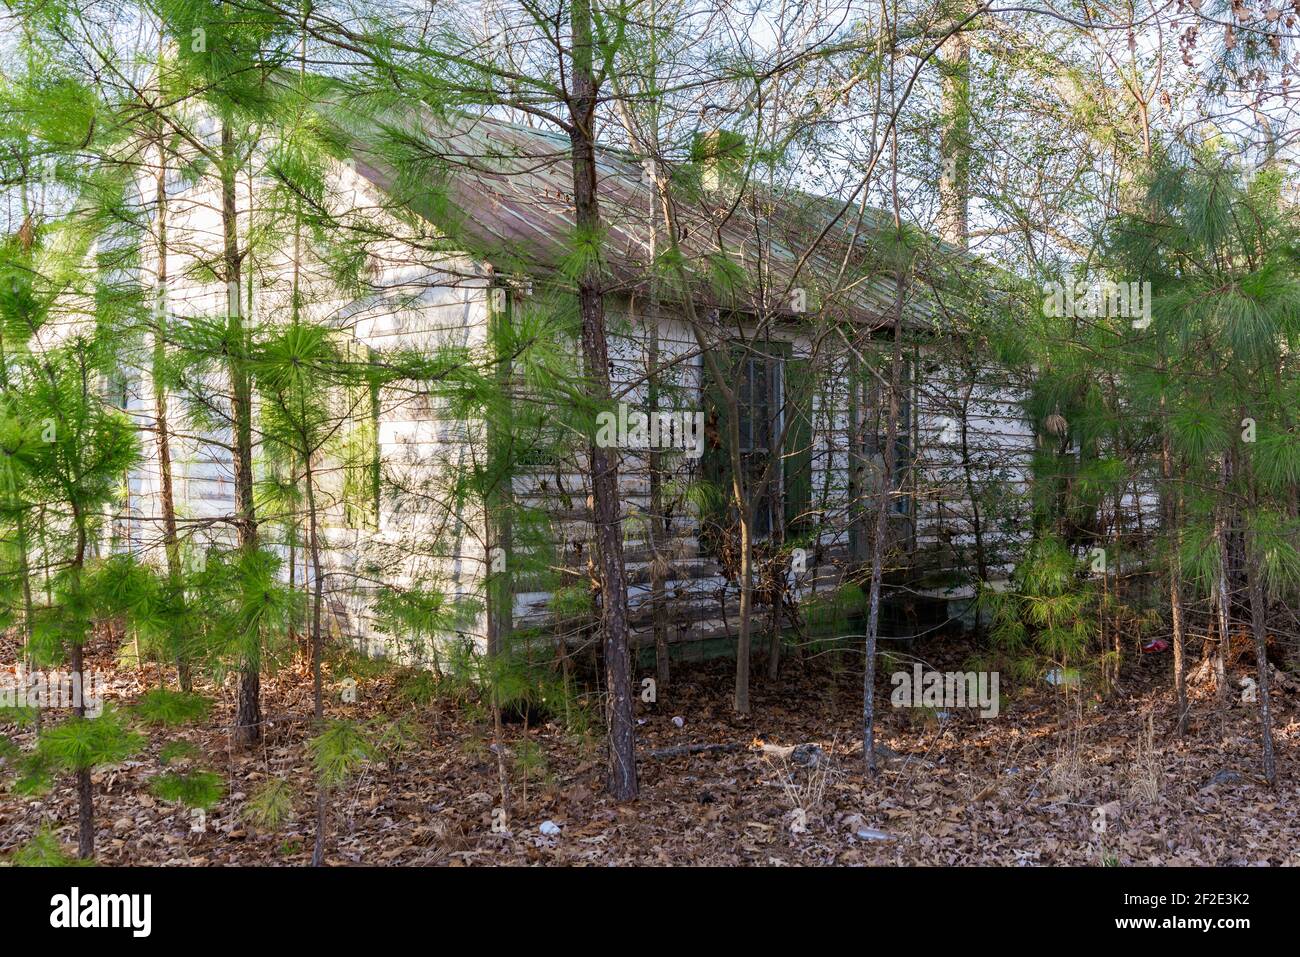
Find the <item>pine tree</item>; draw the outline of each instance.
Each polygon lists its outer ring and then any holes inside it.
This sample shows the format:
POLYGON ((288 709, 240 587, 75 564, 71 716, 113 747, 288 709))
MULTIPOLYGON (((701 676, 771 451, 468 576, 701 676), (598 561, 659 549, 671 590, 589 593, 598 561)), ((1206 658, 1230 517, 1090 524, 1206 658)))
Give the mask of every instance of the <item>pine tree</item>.
MULTIPOLYGON (((1132 383, 1136 400, 1152 414, 1182 477, 1182 511, 1167 516, 1171 568, 1188 563, 1200 588, 1225 592, 1236 581, 1248 597, 1241 614, 1249 618, 1255 644, 1263 774, 1271 785, 1276 779, 1269 695, 1271 669, 1267 653, 1270 601, 1294 595, 1300 583, 1300 557, 1295 495, 1300 469, 1300 447, 1294 414, 1297 385, 1295 346, 1300 327, 1300 277, 1297 273, 1295 212, 1281 199, 1282 174, 1270 166, 1249 174, 1212 144, 1195 151, 1172 150, 1156 164, 1148 180, 1148 215, 1118 220, 1112 232, 1112 248, 1125 269, 1151 277, 1154 298, 1149 340, 1139 344, 1161 358, 1136 362, 1132 383)), ((1232 618, 1232 603, 1223 595, 1224 619, 1232 618)))

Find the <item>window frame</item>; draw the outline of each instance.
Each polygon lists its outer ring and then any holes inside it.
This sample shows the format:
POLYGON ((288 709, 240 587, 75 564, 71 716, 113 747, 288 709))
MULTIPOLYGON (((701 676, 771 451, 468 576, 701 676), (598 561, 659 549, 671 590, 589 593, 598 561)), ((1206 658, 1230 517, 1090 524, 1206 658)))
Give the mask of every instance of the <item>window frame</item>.
MULTIPOLYGON (((751 341, 739 343, 738 385, 743 383, 736 396, 740 453, 753 509, 752 533, 755 541, 767 542, 784 533, 784 449, 779 447, 784 429, 786 372, 789 344, 779 340, 751 341), (761 412, 766 425, 762 443, 755 443, 754 428, 756 410, 761 412), (753 372, 760 364, 763 368, 763 406, 758 410, 755 393, 759 378, 753 372), (762 471, 768 471, 768 481, 763 489, 756 491, 755 484, 762 471)), ((735 348, 738 343, 730 343, 729 348, 735 348)))

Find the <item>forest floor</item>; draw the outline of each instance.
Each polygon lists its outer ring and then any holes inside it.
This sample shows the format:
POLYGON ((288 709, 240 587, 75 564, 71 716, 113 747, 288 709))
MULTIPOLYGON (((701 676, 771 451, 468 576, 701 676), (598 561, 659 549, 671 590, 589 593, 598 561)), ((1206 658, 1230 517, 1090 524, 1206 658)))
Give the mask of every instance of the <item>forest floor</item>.
MULTIPOLYGON (((603 745, 596 733, 577 738, 555 723, 505 725, 507 755, 528 754, 527 777, 513 767, 507 834, 492 828, 500 791, 491 720, 446 700, 415 707, 401 692, 401 671, 358 668, 356 704, 340 701, 337 669, 328 686, 329 716, 374 721, 376 727, 403 717, 407 750, 370 764, 334 796, 326 862, 333 865, 645 864, 1164 865, 1300 864, 1300 691, 1278 687, 1272 696, 1279 782, 1270 790, 1259 776, 1259 729, 1256 706, 1240 703, 1236 672, 1228 701, 1194 686, 1191 726, 1185 739, 1174 738, 1169 653, 1130 658, 1115 694, 1066 697, 1053 687, 1007 688, 997 718, 957 710, 941 721, 934 712, 891 707, 887 675, 878 686, 878 740, 892 751, 873 780, 861 775, 861 677, 848 668, 836 675, 821 662, 787 664, 780 682, 767 682, 756 661, 751 716, 738 718, 730 709, 731 662, 679 664, 655 706, 637 702, 640 800, 620 805, 603 795, 603 745), (816 743, 830 760, 813 772, 750 746, 757 736, 774 745, 816 743), (728 744, 735 748, 670 758, 643 753, 691 744, 728 744), (1108 806, 1105 833, 1095 830, 1099 806, 1108 806), (559 833, 541 833, 548 820, 559 833)), ((94 771, 97 859, 101 865, 308 864, 314 835, 314 789, 308 753, 311 681, 295 668, 263 679, 263 713, 271 720, 261 746, 246 754, 231 753, 225 728, 233 720, 233 688, 199 688, 218 700, 210 718, 200 726, 150 732, 148 746, 132 761, 94 771), (164 743, 184 738, 202 750, 201 764, 226 778, 226 793, 196 832, 189 811, 154 797, 147 780, 164 769, 158 758, 164 743), (273 832, 259 832, 240 812, 267 776, 283 777, 295 787, 295 818, 273 832)), ((48 823, 69 849, 75 847, 76 807, 72 780, 65 775, 41 798, 0 793, 0 859, 48 823)), ((110 674, 108 697, 126 703, 150 688, 154 674, 115 666, 115 648, 99 640, 88 647, 87 667, 110 674)), ((942 638, 923 649, 932 667, 959 669, 970 648, 942 638)), ((33 733, 0 726, 19 746, 30 746, 33 733)))

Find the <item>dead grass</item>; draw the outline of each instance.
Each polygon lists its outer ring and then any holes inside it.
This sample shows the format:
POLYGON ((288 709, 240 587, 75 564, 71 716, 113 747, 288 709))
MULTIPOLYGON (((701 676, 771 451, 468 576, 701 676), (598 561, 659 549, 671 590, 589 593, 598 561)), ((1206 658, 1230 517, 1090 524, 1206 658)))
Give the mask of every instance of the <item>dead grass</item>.
POLYGON ((790 834, 795 835, 806 833, 814 823, 821 823, 827 789, 836 773, 829 755, 836 752, 833 743, 830 751, 820 751, 818 758, 809 764, 797 764, 792 759, 791 754, 763 752, 763 760, 774 773, 775 783, 779 786, 789 809, 786 816, 789 820, 790 834))
POLYGON ((1136 757, 1129 766, 1128 783, 1128 794, 1133 801, 1141 805, 1150 805, 1155 803, 1159 798, 1164 776, 1164 767, 1155 743, 1154 716, 1153 712, 1147 712, 1143 729, 1137 738, 1136 757))
MULTIPOLYGON (((1258 724, 1254 708, 1194 701, 1192 734, 1174 744, 1168 662, 1150 656, 1127 661, 1122 694, 1084 700, 1071 712, 1051 688, 1022 686, 996 720, 958 714, 939 735, 918 733, 903 714, 885 708, 877 719, 878 742, 898 753, 871 779, 861 774, 859 675, 790 663, 779 682, 755 681, 751 716, 739 717, 729 709, 731 663, 680 664, 658 705, 637 702, 640 800, 621 805, 605 795, 602 741, 568 734, 557 723, 530 728, 528 734, 545 753, 549 784, 517 795, 506 836, 491 830, 499 782, 489 716, 437 701, 416 707, 401 696, 396 676, 377 674, 359 678, 357 705, 328 698, 328 715, 382 723, 402 717, 411 723, 411 747, 371 766, 339 796, 326 861, 332 865, 619 864, 744 866, 772 864, 1043 865, 1047 864, 1202 865, 1300 864, 1300 806, 1288 799, 1300 784, 1300 693, 1279 685, 1273 695, 1280 775, 1276 793, 1258 779, 1258 724), (837 741, 820 752, 834 764, 747 748, 655 760, 649 751, 693 744, 744 744, 759 736, 791 745, 837 741), (1094 808, 1119 800, 1125 820, 1105 833, 1104 849, 1092 827, 1094 808), (538 832, 547 819, 563 828, 558 838, 538 832), (1204 786, 1221 771, 1236 772, 1213 788, 1204 786), (881 839, 858 839, 863 829, 884 832, 881 839)), ((229 689, 206 688, 216 703, 209 722, 155 737, 136 761, 95 772, 98 861, 104 865, 305 865, 310 861, 315 819, 306 721, 284 721, 254 753, 231 752, 226 738, 235 703, 229 689), (160 749, 177 738, 190 742, 228 785, 202 832, 192 832, 189 817, 150 795, 148 781, 161 770, 160 749), (267 828, 249 828, 242 814, 271 777, 296 785, 267 828)), ((76 841, 76 788, 64 775, 49 794, 35 801, 0 791, 0 858, 50 824, 66 847, 76 841)), ((275 715, 311 714, 310 682, 284 671, 264 679, 264 709, 275 715)), ((126 706, 157 677, 120 669, 113 673, 109 695, 126 706)), ((930 645, 935 667, 958 666, 969 654, 969 645, 930 645)), ((116 649, 97 641, 90 650, 90 666, 110 670, 116 649)), ((19 749, 31 748, 32 734, 5 727, 19 749)), ((518 749, 524 731, 507 725, 503 744, 518 749)))

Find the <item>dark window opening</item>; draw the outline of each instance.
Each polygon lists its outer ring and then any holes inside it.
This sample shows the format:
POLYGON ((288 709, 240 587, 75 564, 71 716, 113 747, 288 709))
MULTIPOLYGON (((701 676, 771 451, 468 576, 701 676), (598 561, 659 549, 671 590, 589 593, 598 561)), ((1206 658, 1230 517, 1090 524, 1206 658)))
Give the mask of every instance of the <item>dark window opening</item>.
POLYGON ((778 526, 777 506, 780 501, 781 469, 772 462, 779 452, 778 445, 782 429, 780 412, 782 404, 783 360, 774 356, 758 354, 745 356, 741 361, 737 383, 737 404, 741 458, 754 511, 753 533, 757 539, 768 539, 778 526))
MULTIPOLYGON (((905 361, 900 372, 897 419, 894 446, 895 457, 890 512, 901 515, 910 515, 912 507, 911 496, 903 493, 907 487, 912 461, 912 418, 910 365, 905 361)), ((888 436, 889 392, 887 384, 873 376, 868 379, 867 392, 867 422, 864 453, 870 471, 883 478, 885 466, 884 455, 888 436)))

